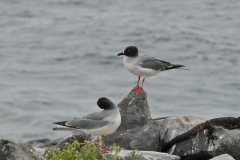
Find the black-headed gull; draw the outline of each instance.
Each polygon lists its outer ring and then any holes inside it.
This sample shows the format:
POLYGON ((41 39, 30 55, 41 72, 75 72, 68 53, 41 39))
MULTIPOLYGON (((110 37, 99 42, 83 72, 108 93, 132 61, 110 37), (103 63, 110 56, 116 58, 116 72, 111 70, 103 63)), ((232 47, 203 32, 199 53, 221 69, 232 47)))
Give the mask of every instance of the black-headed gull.
POLYGON ((124 55, 123 62, 124 66, 132 73, 138 76, 138 80, 137 84, 134 88, 136 91, 136 93, 142 93, 142 89, 145 79, 145 78, 156 75, 163 71, 175 69, 185 69, 183 65, 173 64, 170 63, 162 60, 159 60, 153 57, 146 55, 138 54, 138 48, 134 46, 128 46, 124 51, 124 52, 119 53, 118 56, 124 55), (141 77, 143 77, 141 87, 139 87, 139 82, 141 77))
MULTIPOLYGON (((99 112, 90 113, 82 118, 75 118, 71 120, 67 121, 62 121, 53 123, 59 125, 56 127, 52 129, 54 130, 70 130, 68 131, 80 130, 88 134, 95 136, 101 136, 104 138, 104 136, 108 135, 116 131, 116 129, 120 126, 121 120, 121 116, 118 107, 110 100, 104 97, 99 99, 97 102, 97 105, 103 110, 99 112)), ((109 148, 105 147, 104 143, 104 139, 103 139, 102 144, 102 149, 103 150, 99 149, 101 152, 105 152, 109 150, 111 150, 111 148, 109 148)), ((100 138, 96 139, 99 140, 99 139, 100 138)))

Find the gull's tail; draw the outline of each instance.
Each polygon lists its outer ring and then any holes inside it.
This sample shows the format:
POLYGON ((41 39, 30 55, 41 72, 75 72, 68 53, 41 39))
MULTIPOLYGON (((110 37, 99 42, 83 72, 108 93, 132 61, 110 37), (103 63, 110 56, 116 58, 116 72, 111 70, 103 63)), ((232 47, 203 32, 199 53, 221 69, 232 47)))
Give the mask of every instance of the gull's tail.
POLYGON ((176 69, 189 70, 190 72, 190 70, 186 68, 182 68, 186 66, 183 65, 175 64, 170 65, 172 66, 167 66, 169 67, 162 69, 165 70, 171 70, 176 69))
POLYGON ((59 122, 56 122, 52 124, 57 124, 57 127, 53 128, 53 130, 61 130, 72 131, 77 129, 75 128, 73 128, 66 126, 66 123, 69 121, 63 121, 59 122))

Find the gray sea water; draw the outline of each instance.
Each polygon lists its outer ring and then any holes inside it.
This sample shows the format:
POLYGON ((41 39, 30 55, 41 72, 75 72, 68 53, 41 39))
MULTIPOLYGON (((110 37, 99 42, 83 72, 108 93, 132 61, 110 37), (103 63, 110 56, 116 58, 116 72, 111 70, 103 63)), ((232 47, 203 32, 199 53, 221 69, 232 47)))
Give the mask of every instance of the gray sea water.
POLYGON ((71 133, 60 131, 52 131, 54 121, 66 120, 76 117, 81 117, 92 112, 101 110, 96 106, 97 99, 104 96, 111 99, 117 104, 127 95, 137 82, 137 76, 133 75, 125 69, 122 63, 122 57, 116 57, 117 53, 122 52, 128 45, 137 45, 140 53, 154 56, 162 60, 184 65, 192 71, 186 71, 182 70, 165 72, 153 77, 147 78, 144 85, 148 95, 148 101, 153 118, 169 116, 177 116, 188 115, 209 118, 240 115, 240 1, 234 0, 227 1, 223 0, 184 0, 180 1, 166 0, 130 0, 126 1, 98 0, 92 1, 72 0, 0 0, 0 7, 0 132, 0 138, 9 138, 21 142, 43 138, 63 138, 71 133))

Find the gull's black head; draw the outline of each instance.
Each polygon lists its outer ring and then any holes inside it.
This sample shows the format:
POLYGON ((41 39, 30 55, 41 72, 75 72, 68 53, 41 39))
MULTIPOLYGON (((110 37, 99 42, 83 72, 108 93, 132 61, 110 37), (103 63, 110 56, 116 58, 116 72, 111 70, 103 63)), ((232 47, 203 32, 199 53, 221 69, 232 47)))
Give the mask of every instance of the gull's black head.
POLYGON ((124 52, 119 53, 118 56, 123 55, 130 57, 134 57, 138 55, 138 48, 134 46, 128 46, 124 51, 124 52))
POLYGON ((105 110, 110 109, 112 109, 114 106, 113 102, 108 99, 104 97, 100 98, 99 98, 97 102, 97 104, 100 108, 105 110))

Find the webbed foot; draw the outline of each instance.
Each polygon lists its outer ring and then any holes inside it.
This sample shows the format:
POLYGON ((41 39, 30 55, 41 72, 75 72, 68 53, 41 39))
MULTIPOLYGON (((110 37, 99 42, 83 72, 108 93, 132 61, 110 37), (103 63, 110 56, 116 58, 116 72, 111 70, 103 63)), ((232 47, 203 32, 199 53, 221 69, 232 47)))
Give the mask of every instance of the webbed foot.
POLYGON ((137 94, 139 94, 143 92, 143 90, 140 86, 135 92, 137 94))
POLYGON ((135 90, 139 89, 139 86, 137 85, 132 89, 135 90))

